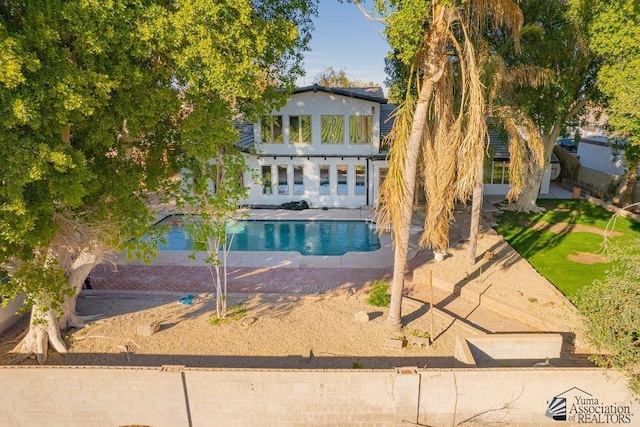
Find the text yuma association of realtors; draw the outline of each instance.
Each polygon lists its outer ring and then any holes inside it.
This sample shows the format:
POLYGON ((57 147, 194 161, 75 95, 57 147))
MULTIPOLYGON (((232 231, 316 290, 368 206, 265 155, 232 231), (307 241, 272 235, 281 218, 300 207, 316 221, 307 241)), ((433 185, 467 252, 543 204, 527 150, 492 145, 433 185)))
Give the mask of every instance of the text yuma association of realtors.
POLYGON ((597 398, 587 398, 580 396, 575 396, 574 402, 568 403, 567 420, 579 423, 616 423, 627 424, 631 423, 633 414, 630 411, 630 406, 618 405, 607 405, 601 404, 597 398))

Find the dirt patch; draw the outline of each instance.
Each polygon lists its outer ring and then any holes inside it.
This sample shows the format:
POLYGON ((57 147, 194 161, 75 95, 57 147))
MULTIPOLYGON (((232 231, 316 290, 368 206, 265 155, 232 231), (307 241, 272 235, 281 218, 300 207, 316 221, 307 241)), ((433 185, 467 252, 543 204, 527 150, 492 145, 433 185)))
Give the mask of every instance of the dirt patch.
MULTIPOLYGON (((197 295, 191 305, 183 305, 172 299, 149 296, 78 298, 78 311, 82 314, 104 313, 104 319, 81 330, 73 330, 66 335, 70 350, 65 356, 50 351, 47 365, 62 365, 159 366, 169 364, 192 366, 247 368, 385 368, 404 365, 439 367, 452 366, 456 335, 468 335, 468 330, 458 323, 449 321, 441 316, 434 316, 435 343, 429 347, 413 347, 408 345, 402 350, 387 348, 384 341, 402 334, 410 341, 413 331, 428 332, 430 328, 429 306, 413 302, 402 304, 406 326, 401 333, 391 331, 386 322, 387 309, 371 306, 366 302, 367 294, 342 293, 317 296, 251 296, 229 299, 229 306, 242 303, 246 309, 245 319, 212 326, 209 321, 215 311, 214 298, 209 294, 197 295), (161 329, 150 337, 137 334, 138 326, 159 323, 161 329), (369 312, 370 322, 358 322, 353 315, 361 311, 369 312)), ((25 318, 12 333, 17 335, 27 324, 25 318)), ((12 346, 0 344, 0 351, 7 352, 12 346)), ((11 340, 6 332, 0 341, 11 340)), ((35 360, 28 360, 23 364, 35 364, 35 360)))
MULTIPOLYGON (((540 221, 538 222, 523 222, 522 225, 534 229, 532 230, 540 231, 542 230, 551 232, 559 235, 574 232, 586 232, 604 236, 604 230, 599 228, 582 224, 570 224, 565 222, 561 222, 553 224, 548 223, 544 221, 540 221)), ((622 235, 623 233, 616 231, 608 231, 607 234, 610 237, 617 237, 622 235)))
POLYGON ((610 260, 603 256, 599 254, 590 253, 586 252, 579 252, 576 254, 568 254, 566 258, 570 261, 582 264, 587 264, 589 265, 599 263, 606 263, 610 261, 610 260))

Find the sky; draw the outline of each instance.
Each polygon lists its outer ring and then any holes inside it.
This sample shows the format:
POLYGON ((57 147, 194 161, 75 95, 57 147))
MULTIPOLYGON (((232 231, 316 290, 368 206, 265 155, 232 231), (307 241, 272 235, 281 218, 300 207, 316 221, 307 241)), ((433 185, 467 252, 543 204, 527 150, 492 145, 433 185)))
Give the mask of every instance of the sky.
MULTIPOLYGON (((390 48, 382 33, 384 26, 380 23, 367 19, 353 3, 341 3, 336 0, 320 0, 319 5, 319 16, 314 19, 314 29, 309 51, 305 54, 304 66, 307 74, 296 82, 300 86, 311 85, 316 74, 326 67, 332 66, 335 70, 344 70, 350 79, 355 80, 371 81, 378 84, 386 90, 384 83, 386 76, 384 69, 384 60, 390 48)), ((371 2, 364 2, 365 7, 370 6, 371 2)))

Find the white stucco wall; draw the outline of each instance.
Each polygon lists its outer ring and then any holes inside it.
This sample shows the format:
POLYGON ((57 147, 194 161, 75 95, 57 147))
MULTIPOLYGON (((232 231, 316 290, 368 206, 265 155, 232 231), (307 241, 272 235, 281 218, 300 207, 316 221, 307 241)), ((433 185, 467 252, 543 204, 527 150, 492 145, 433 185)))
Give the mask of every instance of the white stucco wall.
POLYGON ((259 143, 255 146, 258 153, 266 155, 370 155, 378 152, 380 138, 379 125, 380 117, 379 103, 321 92, 305 92, 292 95, 288 100, 285 106, 272 114, 283 116, 283 124, 284 142, 279 144, 261 143, 261 124, 254 125, 254 139, 259 143), (373 115, 373 137, 372 144, 349 144, 349 115, 373 115), (321 115, 340 115, 344 116, 345 127, 343 144, 321 144, 321 115), (297 143, 290 144, 289 131, 289 116, 312 115, 312 139, 311 144, 297 143))
POLYGON ((593 139, 582 139, 578 145, 577 154, 582 166, 602 172, 614 175, 623 175, 625 162, 621 155, 616 155, 612 149, 606 144, 606 138, 599 137, 597 140, 594 136, 593 139))
POLYGON ((21 308, 24 302, 24 295, 20 294, 19 296, 12 300, 8 302, 5 307, 0 306, 0 333, 4 332, 20 319, 22 315, 16 315, 17 311, 21 308))
POLYGON ((250 172, 244 176, 245 183, 251 187, 245 203, 253 205, 278 205, 293 201, 305 200, 311 207, 337 207, 356 208, 373 205, 377 188, 376 175, 377 169, 372 166, 371 156, 378 153, 380 141, 380 104, 376 102, 321 92, 306 92, 291 95, 285 106, 272 114, 282 116, 283 128, 283 143, 262 143, 260 123, 254 126, 254 133, 256 153, 248 158, 250 172), (371 144, 349 144, 349 117, 352 115, 372 116, 373 134, 371 144), (321 115, 342 115, 344 119, 343 143, 339 144, 323 144, 321 140, 321 115), (312 143, 290 143, 289 116, 311 115, 312 143), (330 195, 320 195, 320 165, 329 166, 330 176, 330 195), (262 184, 257 180, 261 177, 263 165, 271 168, 273 194, 263 194, 262 184), (337 194, 337 166, 347 166, 347 195, 337 194), (285 194, 278 194, 278 166, 287 166, 288 187, 285 194), (294 194, 294 166, 303 166, 303 194, 294 194), (363 194, 356 194, 356 166, 365 168, 365 190, 363 194))

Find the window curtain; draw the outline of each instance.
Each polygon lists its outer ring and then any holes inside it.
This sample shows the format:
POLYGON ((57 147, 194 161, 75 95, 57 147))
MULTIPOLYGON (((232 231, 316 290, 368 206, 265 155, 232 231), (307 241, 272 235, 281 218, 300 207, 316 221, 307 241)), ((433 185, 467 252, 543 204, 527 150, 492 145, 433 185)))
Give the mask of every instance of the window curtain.
POLYGON ((372 116, 359 116, 352 115, 350 118, 350 143, 360 143, 369 144, 372 142, 373 126, 372 116))
POLYGON ((290 116, 290 143, 311 143, 311 116, 290 116))
POLYGON ((321 124, 322 143, 331 143, 338 144, 343 142, 344 130, 344 117, 335 115, 336 116, 322 116, 321 119, 322 123, 321 124))

